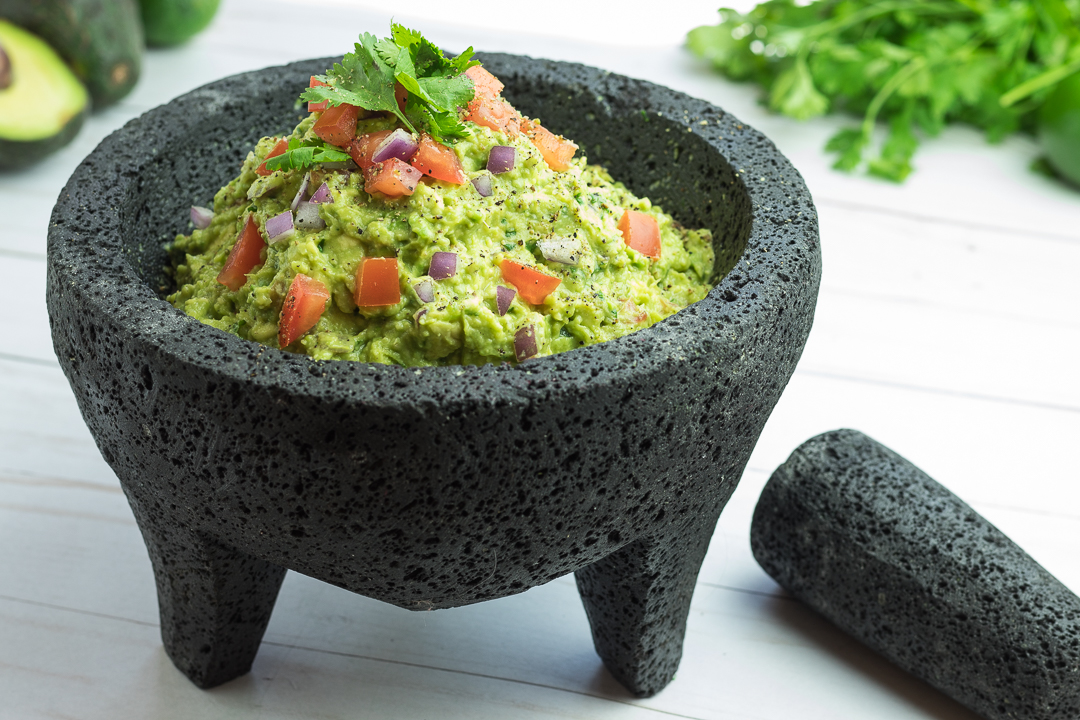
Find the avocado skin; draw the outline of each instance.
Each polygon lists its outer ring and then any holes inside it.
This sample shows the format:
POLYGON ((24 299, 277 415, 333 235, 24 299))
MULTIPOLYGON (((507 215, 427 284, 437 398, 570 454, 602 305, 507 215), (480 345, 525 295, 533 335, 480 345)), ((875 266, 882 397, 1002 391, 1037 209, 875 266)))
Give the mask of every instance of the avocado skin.
POLYGON ((204 29, 211 21, 219 8, 220 0, 140 0, 141 13, 146 42, 149 47, 169 47, 183 43, 204 29))
POLYGON ((139 9, 136 0, 0 0, 0 15, 46 40, 64 59, 89 90, 94 108, 107 106, 127 95, 138 80, 144 43, 139 9))
POLYGON ((82 111, 68 122, 59 133, 48 138, 28 141, 24 140, 12 140, 0 137, 0 170, 4 171, 21 169, 35 163, 71 142, 80 130, 89 111, 89 104, 82 111))

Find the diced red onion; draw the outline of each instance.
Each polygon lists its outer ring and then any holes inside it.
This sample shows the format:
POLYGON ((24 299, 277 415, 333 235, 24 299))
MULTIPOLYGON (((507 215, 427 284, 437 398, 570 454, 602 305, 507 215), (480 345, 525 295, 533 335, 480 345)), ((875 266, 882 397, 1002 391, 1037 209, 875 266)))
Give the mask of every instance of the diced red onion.
POLYGON ((326 223, 321 217, 319 204, 308 201, 302 201, 298 206, 296 213, 296 218, 295 223, 297 227, 308 230, 320 230, 326 227, 326 223))
POLYGON ((498 313, 501 316, 505 315, 509 308, 516 294, 516 290, 511 288, 505 287, 500 285, 496 287, 496 297, 498 313))
POLYGON ((435 280, 443 280, 451 277, 456 274, 457 257, 456 253, 450 252, 436 252, 432 257, 429 267, 428 274, 435 280))
POLYGON ((413 287, 419 299, 426 304, 434 301, 434 286, 431 280, 423 280, 413 285, 413 287))
POLYGON ((471 181, 478 194, 483 197, 487 197, 491 196, 493 192, 491 176, 489 175, 479 175, 471 181))
POLYGON ((312 195, 309 199, 311 203, 319 204, 324 203, 333 203, 333 198, 331 194, 327 183, 323 182, 317 190, 312 195))
POLYGON ((493 174, 498 174, 506 172, 513 169, 515 162, 516 149, 512 146, 495 146, 490 149, 486 169, 493 174))
POLYGON ((532 323, 517 330, 515 334, 514 347, 516 360, 520 362, 537 354, 538 348, 536 340, 535 327, 532 323))
POLYGON ((204 229, 209 226, 214 216, 214 212, 207 208, 199 206, 192 206, 190 210, 190 218, 193 225, 198 229, 204 229))
POLYGON ((419 144, 408 132, 401 128, 397 128, 379 144, 371 158, 373 163, 379 163, 394 157, 406 162, 410 160, 419 148, 419 144))
POLYGON ((414 322, 418 327, 422 317, 427 314, 428 308, 424 307, 419 310, 413 315, 414 322))
POLYGON ((581 259, 582 251, 581 244, 577 239, 569 238, 551 238, 537 241, 537 246, 545 258, 550 261, 568 265, 577 265, 581 259))
POLYGON ((291 211, 286 211, 266 220, 265 227, 269 242, 274 243, 287 238, 293 234, 295 230, 293 223, 293 217, 291 211))
POLYGON ((305 194, 308 188, 310 181, 310 173, 306 173, 303 178, 300 186, 291 204, 291 209, 294 213, 298 206, 305 198, 305 194))

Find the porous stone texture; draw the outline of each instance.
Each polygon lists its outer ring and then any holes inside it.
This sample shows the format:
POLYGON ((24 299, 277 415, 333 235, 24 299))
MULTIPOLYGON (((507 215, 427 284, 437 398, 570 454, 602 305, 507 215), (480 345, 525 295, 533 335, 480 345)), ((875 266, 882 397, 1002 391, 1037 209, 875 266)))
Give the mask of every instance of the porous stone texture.
POLYGON ((649 696, 668 684, 679 662, 690 596, 710 535, 773 406, 794 370, 812 322, 821 269, 816 212, 801 177, 766 138, 712 105, 657 86, 582 66, 488 53, 480 58, 506 85, 505 95, 523 111, 569 137, 637 193, 650 196, 687 226, 713 229, 722 279, 706 299, 649 328, 617 340, 511 366, 409 368, 313 359, 241 340, 182 315, 162 299, 170 287, 163 245, 188 227, 188 206, 207 205, 261 135, 289 131, 300 117, 296 96, 332 57, 232 77, 197 90, 142 116, 111 136, 78 168, 58 199, 49 233, 48 302, 55 350, 101 452, 119 476, 148 546, 157 581, 165 646, 176 665, 200 686, 211 687, 246 672, 256 651, 285 568, 415 611, 457 606, 513 594, 576 571, 599 653, 612 672, 634 693, 649 696))
POLYGON ((920 677, 989 720, 1063 720, 1080 718, 1080 600, 1014 543, 953 494, 902 457, 856 430, 839 430, 814 437, 795 450, 770 478, 756 507, 750 532, 754 557, 778 583, 843 629, 908 671, 920 677))

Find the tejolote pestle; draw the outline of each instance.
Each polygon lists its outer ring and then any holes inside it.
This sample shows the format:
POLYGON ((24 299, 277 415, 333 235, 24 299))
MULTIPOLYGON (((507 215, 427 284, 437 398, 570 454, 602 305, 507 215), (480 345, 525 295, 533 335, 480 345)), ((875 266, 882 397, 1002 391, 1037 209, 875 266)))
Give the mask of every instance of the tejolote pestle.
POLYGON ((756 561, 782 586, 843 629, 906 670, 918 676, 989 720, 1074 720, 1080 717, 1080 599, 965 503, 904 458, 856 430, 838 430, 817 436, 800 445, 774 473, 761 494, 752 522, 751 543, 756 561))

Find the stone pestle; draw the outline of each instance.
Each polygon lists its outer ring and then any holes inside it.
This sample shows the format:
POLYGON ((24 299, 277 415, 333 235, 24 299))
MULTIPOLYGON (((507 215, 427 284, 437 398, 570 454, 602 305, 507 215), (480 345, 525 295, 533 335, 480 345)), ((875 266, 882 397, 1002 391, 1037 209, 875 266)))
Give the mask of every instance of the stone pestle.
POLYGON ((772 474, 755 509, 751 531, 752 552, 760 565, 784 588, 860 641, 989 720, 1072 720, 1080 718, 1080 599, 973 509, 904 458, 856 430, 836 430, 808 439, 772 474))

